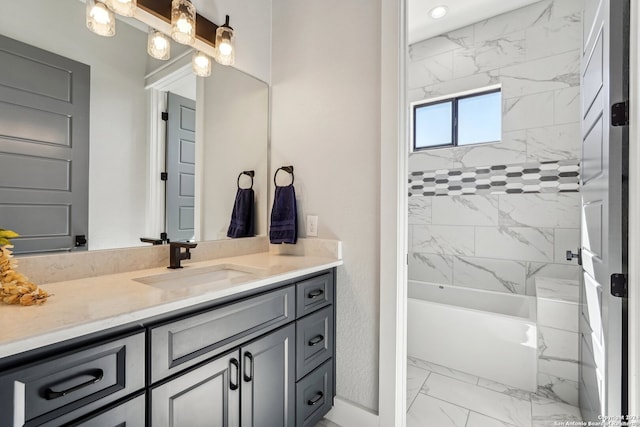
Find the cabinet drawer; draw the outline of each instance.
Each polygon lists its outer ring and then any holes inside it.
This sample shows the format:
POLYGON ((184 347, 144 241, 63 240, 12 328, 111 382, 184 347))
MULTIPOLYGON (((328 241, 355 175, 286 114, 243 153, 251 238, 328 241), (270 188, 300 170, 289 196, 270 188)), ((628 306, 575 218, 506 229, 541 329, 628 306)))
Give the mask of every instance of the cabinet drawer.
POLYGON ((312 427, 330 410, 333 403, 332 393, 333 387, 333 375, 332 371, 333 367, 332 358, 296 384, 296 427, 312 427))
POLYGON ((330 306, 297 321, 296 326, 296 379, 298 380, 303 377, 332 356, 333 352, 334 338, 333 315, 333 307, 330 306))
POLYGON ((37 425, 77 409, 78 417, 143 388, 145 384, 145 335, 143 331, 133 335, 31 364, 0 375, 0 425, 22 425, 27 421, 33 420, 28 425, 37 425))
POLYGON ((333 271, 320 276, 314 277, 297 283, 297 304, 296 302, 297 317, 299 318, 318 309, 333 303, 333 271))
POLYGON ((56 419, 38 426, 40 427, 57 427, 61 425, 68 427, 145 427, 146 401, 145 394, 141 394, 129 400, 107 409, 98 412, 78 420, 75 412, 56 419), (76 421, 68 422, 71 418, 76 421))
POLYGON ((239 344, 239 339, 248 340, 294 320, 295 314, 295 288, 292 286, 271 292, 265 294, 166 324, 150 328, 151 346, 151 381, 155 382, 172 374, 205 360, 210 357, 230 349, 239 344))

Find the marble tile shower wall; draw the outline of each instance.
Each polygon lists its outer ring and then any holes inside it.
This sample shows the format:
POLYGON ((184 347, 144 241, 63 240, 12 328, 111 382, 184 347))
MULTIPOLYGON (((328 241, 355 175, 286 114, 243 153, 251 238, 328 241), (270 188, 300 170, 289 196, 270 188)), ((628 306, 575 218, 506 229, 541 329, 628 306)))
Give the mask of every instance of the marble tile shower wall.
MULTIPOLYGON (((500 142, 474 146, 437 149, 411 153, 409 160, 409 173, 482 167, 564 161, 578 164, 580 156, 579 88, 582 0, 544 0, 528 6, 410 46, 408 69, 409 102, 417 101, 501 83, 503 101, 502 138, 500 142)), ((522 294, 535 294, 534 277, 538 275, 567 279, 578 279, 578 266, 564 259, 564 251, 579 246, 580 196, 577 192, 549 192, 545 193, 419 196, 413 193, 409 200, 409 275, 411 279, 522 294)))

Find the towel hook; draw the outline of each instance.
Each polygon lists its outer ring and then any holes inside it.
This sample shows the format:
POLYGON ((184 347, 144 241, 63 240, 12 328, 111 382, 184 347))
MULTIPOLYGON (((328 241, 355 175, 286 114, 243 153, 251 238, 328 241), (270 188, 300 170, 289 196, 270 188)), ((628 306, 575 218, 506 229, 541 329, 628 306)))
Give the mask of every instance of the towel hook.
POLYGON ((292 166, 283 166, 279 168, 275 171, 274 178, 274 184, 276 187, 278 186, 276 180, 277 175, 280 170, 282 170, 290 174, 291 176, 291 184, 288 185, 293 185, 294 181, 294 175, 293 170, 294 172, 294 167, 292 166))
POLYGON ((251 179, 251 186, 248 188, 253 188, 255 172, 252 170, 248 170, 250 171, 242 171, 238 176, 237 181, 237 185, 239 189, 240 187, 240 179, 242 175, 246 175, 250 177, 251 179))

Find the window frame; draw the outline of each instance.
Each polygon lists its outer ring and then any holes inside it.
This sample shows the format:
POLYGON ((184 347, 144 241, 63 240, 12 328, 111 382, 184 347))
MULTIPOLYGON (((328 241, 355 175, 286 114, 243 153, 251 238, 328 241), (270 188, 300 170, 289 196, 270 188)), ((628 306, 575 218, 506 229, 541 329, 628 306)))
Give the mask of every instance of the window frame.
POLYGON ((501 93, 502 89, 501 85, 498 85, 461 93, 419 101, 411 104, 411 137, 412 141, 411 152, 416 152, 433 149, 456 147, 463 147, 499 142, 502 140, 481 142, 470 144, 458 145, 458 102, 462 99, 471 98, 496 93, 501 93), (451 103, 451 143, 435 145, 423 147, 416 147, 416 111, 420 108, 444 103, 451 103))

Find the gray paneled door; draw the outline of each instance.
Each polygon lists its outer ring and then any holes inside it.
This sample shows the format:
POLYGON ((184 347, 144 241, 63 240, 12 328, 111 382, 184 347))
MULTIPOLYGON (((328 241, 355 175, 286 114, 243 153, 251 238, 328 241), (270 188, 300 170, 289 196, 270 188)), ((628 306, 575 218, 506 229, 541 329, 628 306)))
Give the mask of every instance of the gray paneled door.
POLYGON ((166 146, 166 158, 168 177, 166 185, 166 222, 168 238, 173 241, 194 239, 195 160, 195 101, 177 95, 172 93, 168 93, 168 115, 166 146))
POLYGON ((614 126, 610 110, 612 105, 628 99, 628 0, 585 0, 582 68, 582 160, 581 164, 583 280, 581 286, 579 401, 584 420, 598 421, 598 415, 619 415, 626 411, 626 332, 625 299, 612 295, 611 274, 626 273, 626 214, 627 210, 625 180, 627 166, 628 126, 614 126))
POLYGON ((88 66, 0 35, 0 228, 12 229, 23 236, 14 241, 16 253, 31 253, 75 249, 75 236, 87 235, 88 225, 89 118, 90 70, 88 66))

